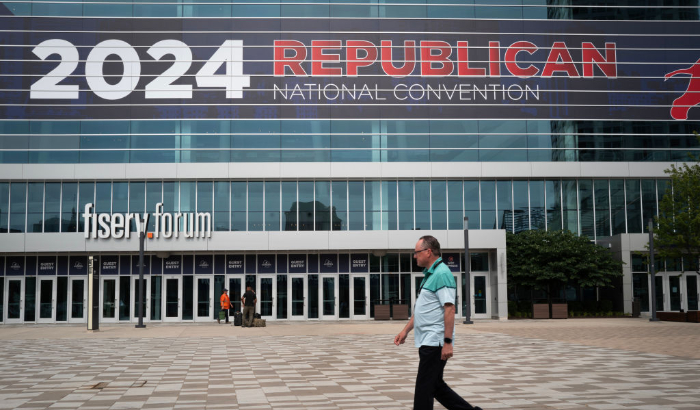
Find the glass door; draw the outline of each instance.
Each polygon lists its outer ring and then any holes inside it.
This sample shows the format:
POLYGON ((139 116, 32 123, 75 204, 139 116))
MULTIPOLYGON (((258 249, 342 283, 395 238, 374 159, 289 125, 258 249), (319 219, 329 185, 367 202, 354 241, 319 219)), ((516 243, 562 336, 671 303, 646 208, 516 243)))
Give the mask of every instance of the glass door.
MULTIPOLYGON (((138 305, 139 299, 138 295, 139 289, 139 280, 138 276, 132 276, 131 286, 132 314, 132 322, 138 322, 139 318, 139 312, 138 305)), ((144 276, 143 283, 143 298, 142 302, 143 314, 143 322, 147 322, 150 321, 150 305, 149 301, 150 297, 150 282, 149 277, 144 276)))
POLYGON ((87 299, 86 278, 70 278, 70 283, 69 288, 70 294, 69 298, 70 302, 69 313, 69 323, 86 323, 87 317, 87 299))
POLYGON ((263 319, 272 320, 276 317, 276 305, 274 296, 277 292, 276 279, 276 275, 257 275, 257 285, 258 289, 254 289, 258 299, 258 304, 256 307, 256 313, 259 313, 263 319))
POLYGON ((38 292, 39 310, 38 323, 54 323, 56 318, 55 314, 56 312, 55 305, 56 282, 53 278, 40 278, 39 281, 38 292))
POLYGON ((333 320, 338 319, 338 308, 337 304, 338 286, 338 279, 337 275, 329 276, 331 275, 320 275, 319 278, 321 282, 322 295, 321 300, 320 319, 333 320))
POLYGON ((694 311, 698 310, 698 300, 700 297, 698 290, 698 286, 697 282, 698 276, 693 274, 687 274, 686 280, 687 302, 687 311, 694 311))
POLYGON ((181 301, 180 297, 181 293, 181 281, 179 276, 164 276, 164 298, 163 302, 164 306, 164 312, 163 321, 168 322, 176 322, 181 320, 181 301))
POLYGON ((24 278, 6 278, 7 300, 7 308, 5 309, 7 313, 6 319, 6 323, 21 323, 23 320, 24 306, 23 308, 24 301, 22 296, 24 293, 24 278))
POLYGON ((664 277, 658 274, 655 277, 655 283, 656 305, 656 311, 666 311, 665 302, 664 277))
POLYGON ((118 315, 119 317, 119 321, 130 321, 131 315, 131 287, 131 281, 129 276, 120 276, 119 279, 118 291, 119 309, 118 315))
POLYGON ((669 276, 669 285, 670 305, 671 311, 680 311, 681 307, 681 302, 682 302, 681 298, 680 279, 678 276, 669 276))
MULTIPOLYGON (((195 276, 195 294, 196 300, 194 321, 210 321, 214 320, 213 311, 213 276, 203 277, 195 276)), ((218 310, 216 314, 218 315, 218 310)))
POLYGON ((101 301, 102 303, 102 307, 100 311, 101 315, 101 321, 105 323, 112 323, 118 321, 118 312, 117 308, 118 304, 118 285, 117 278, 109 277, 101 277, 101 290, 100 294, 102 295, 101 301))
POLYGON ((490 312, 488 301, 488 276, 479 274, 472 274, 472 294, 473 318, 490 318, 489 312, 490 312))
POLYGON ((351 275, 350 291, 351 307, 350 318, 354 320, 364 320, 369 318, 369 307, 368 303, 369 287, 369 274, 363 274, 361 275, 351 275))
POLYGON ((240 276, 230 276, 228 279, 228 285, 229 295, 231 303, 230 316, 233 317, 232 315, 236 312, 242 312, 241 298, 244 292, 243 283, 243 277, 239 275, 240 276))
POLYGON ((288 309, 290 313, 289 318, 292 320, 303 320, 307 318, 306 297, 308 293, 307 285, 305 275, 289 275, 288 286, 288 294, 292 296, 288 298, 288 309))

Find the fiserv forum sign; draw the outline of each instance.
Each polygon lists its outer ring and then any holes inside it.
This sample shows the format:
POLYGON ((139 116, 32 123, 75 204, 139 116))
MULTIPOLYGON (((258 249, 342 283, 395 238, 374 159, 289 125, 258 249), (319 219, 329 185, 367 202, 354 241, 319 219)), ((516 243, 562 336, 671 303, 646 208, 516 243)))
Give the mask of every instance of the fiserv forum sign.
POLYGON ((355 19, 160 19, 30 18, 1 16, 0 20, 1 118, 70 118, 77 119, 202 118, 263 119, 308 118, 428 118, 615 119, 686 119, 695 100, 682 97, 693 91, 687 75, 700 54, 696 47, 699 28, 696 22, 609 21, 538 21, 355 19))

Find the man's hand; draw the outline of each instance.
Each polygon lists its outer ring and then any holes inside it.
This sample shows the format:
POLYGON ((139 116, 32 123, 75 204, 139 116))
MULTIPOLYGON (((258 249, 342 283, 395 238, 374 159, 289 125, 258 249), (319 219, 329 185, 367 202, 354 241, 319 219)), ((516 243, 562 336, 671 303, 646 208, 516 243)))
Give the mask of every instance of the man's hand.
POLYGON ((407 334, 405 331, 401 331, 398 335, 395 336, 394 342, 396 346, 398 346, 405 343, 406 337, 407 339, 407 334))
POLYGON ((446 361, 453 356, 453 345, 450 343, 445 343, 443 346, 441 354, 441 360, 446 361))

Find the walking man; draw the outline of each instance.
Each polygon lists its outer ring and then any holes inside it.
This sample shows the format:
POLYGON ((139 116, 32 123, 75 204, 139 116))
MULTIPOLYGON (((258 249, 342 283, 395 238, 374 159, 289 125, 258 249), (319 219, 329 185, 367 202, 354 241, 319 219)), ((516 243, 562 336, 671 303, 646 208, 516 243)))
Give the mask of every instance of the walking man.
POLYGON ((251 286, 247 286, 246 291, 242 297, 241 301, 244 307, 243 312, 243 318, 242 327, 252 327, 255 311, 255 306, 257 302, 256 294, 252 290, 251 286))
POLYGON ((398 346, 404 343, 409 332, 415 328, 415 345, 419 350, 419 365, 414 394, 414 410, 432 410, 436 398, 447 410, 481 410, 481 408, 472 406, 450 388, 443 380, 443 372, 448 359, 453 356, 454 322, 455 312, 456 284, 450 269, 442 262, 440 244, 434 236, 422 236, 415 245, 414 256, 419 266, 424 268, 424 276, 416 302, 413 315, 407 325, 394 339, 394 343, 398 346))
MULTIPOLYGON (((229 315, 230 303, 230 299, 227 293, 228 292, 227 288, 222 290, 222 296, 221 294, 220 301, 221 311, 225 312, 225 323, 229 323, 229 315)), ((217 318, 218 323, 220 323, 220 318, 221 317, 217 318)))

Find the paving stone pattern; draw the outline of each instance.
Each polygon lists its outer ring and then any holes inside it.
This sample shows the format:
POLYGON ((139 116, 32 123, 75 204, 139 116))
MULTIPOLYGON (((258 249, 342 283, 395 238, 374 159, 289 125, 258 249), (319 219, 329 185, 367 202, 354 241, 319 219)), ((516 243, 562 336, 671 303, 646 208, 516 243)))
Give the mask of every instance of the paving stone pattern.
MULTIPOLYGON (((39 409, 225 409, 231 410, 280 409, 411 409, 418 354, 410 337, 406 346, 397 347, 392 344, 393 334, 359 334, 153 338, 37 339, 0 340, 0 408, 39 409)), ((455 356, 446 367, 446 381, 470 402, 487 409, 700 409, 700 359, 629 351, 495 333, 478 332, 463 334, 458 333, 455 356)))

